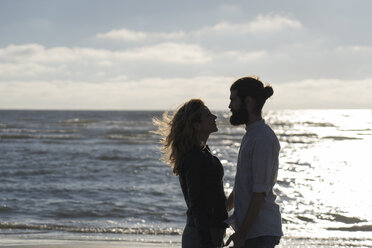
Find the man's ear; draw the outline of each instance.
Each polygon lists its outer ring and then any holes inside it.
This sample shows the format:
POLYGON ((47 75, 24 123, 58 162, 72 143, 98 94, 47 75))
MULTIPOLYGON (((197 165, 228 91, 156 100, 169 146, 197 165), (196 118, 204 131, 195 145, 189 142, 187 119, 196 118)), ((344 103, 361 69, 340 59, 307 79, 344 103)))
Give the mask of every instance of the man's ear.
POLYGON ((255 100, 250 96, 246 96, 244 99, 244 101, 246 108, 248 111, 253 109, 255 104, 255 100))

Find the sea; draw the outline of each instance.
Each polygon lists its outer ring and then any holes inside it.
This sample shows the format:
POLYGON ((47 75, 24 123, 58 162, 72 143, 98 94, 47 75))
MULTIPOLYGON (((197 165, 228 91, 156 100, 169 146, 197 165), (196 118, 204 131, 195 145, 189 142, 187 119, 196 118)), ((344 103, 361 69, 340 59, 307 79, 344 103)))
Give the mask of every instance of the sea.
MULTIPOLYGON (((180 245, 182 232, 185 224, 186 207, 177 176, 172 175, 172 170, 160 160, 159 143, 160 137, 152 132, 155 128, 152 123, 153 117, 160 118, 164 111, 56 111, 0 110, 0 244, 5 244, 1 240, 40 240, 44 239, 102 241, 132 241, 180 245)), ((280 162, 277 184, 274 189, 282 215, 284 236, 280 247, 294 240, 301 243, 300 247, 321 247, 324 243, 336 247, 372 247, 372 109, 339 109, 335 110, 269 110, 264 112, 264 118, 278 136, 281 145, 280 162)), ((211 111, 216 114, 219 131, 210 136, 208 143, 212 151, 224 165, 224 185, 227 195, 233 189, 237 157, 241 140, 245 131, 244 126, 234 127, 229 124, 230 113, 226 111, 211 111)), ((233 231, 228 228, 227 235, 233 231)))

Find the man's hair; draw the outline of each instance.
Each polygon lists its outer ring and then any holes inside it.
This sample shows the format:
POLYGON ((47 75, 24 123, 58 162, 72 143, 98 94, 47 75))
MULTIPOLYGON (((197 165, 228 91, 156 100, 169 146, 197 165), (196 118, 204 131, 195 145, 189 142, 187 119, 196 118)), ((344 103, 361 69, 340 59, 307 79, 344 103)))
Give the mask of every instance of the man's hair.
POLYGON ((258 77, 244 77, 237 80, 231 85, 230 90, 236 90, 237 92, 237 97, 238 95, 241 99, 243 103, 245 98, 245 97, 249 96, 253 98, 256 102, 256 105, 255 112, 257 115, 261 115, 262 111, 262 109, 267 99, 272 96, 274 92, 271 86, 267 85, 265 87, 261 81, 260 81, 258 77))

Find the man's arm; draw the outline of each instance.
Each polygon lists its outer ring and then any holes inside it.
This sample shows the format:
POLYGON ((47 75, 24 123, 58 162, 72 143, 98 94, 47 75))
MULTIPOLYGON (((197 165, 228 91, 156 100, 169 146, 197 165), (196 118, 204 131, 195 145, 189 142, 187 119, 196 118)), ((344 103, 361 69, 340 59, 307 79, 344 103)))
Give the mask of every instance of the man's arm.
POLYGON ((230 194, 227 199, 226 204, 227 211, 229 211, 234 208, 234 188, 230 194))
POLYGON ((243 246, 245 241, 246 236, 249 230, 257 216, 264 201, 265 197, 265 193, 261 192, 263 193, 253 193, 253 196, 247 212, 243 222, 242 224, 236 232, 227 240, 226 245, 227 246, 232 240, 234 243, 234 248, 239 248, 243 246))

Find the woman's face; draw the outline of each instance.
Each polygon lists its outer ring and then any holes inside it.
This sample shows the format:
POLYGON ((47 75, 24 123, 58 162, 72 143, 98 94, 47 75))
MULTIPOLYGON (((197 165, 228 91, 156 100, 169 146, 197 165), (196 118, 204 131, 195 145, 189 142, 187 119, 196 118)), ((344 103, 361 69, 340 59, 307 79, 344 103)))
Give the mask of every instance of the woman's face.
POLYGON ((200 122, 198 124, 198 130, 201 134, 208 135, 211 133, 218 131, 217 125, 215 119, 216 121, 217 116, 211 113, 209 109, 205 106, 202 110, 200 122))

